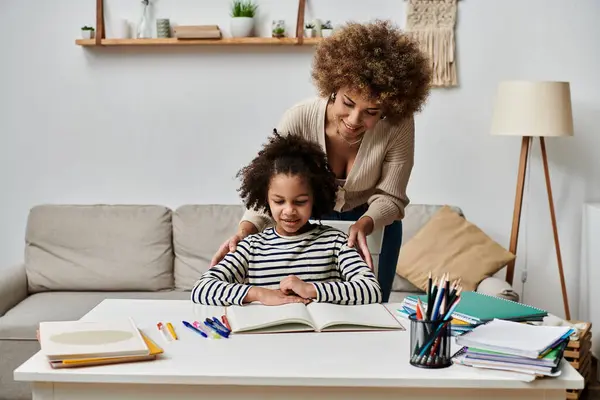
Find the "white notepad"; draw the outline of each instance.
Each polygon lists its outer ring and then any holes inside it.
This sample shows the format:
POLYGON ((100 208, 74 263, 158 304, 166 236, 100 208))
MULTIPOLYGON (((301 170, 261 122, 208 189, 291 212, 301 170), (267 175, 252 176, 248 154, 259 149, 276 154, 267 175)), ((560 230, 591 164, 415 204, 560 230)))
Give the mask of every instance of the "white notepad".
POLYGON ((536 358, 545 350, 573 330, 569 327, 555 326, 540 326, 498 319, 494 319, 486 324, 477 327, 461 336, 457 337, 457 344, 464 346, 477 348, 485 350, 494 351, 517 355, 525 357, 536 358))

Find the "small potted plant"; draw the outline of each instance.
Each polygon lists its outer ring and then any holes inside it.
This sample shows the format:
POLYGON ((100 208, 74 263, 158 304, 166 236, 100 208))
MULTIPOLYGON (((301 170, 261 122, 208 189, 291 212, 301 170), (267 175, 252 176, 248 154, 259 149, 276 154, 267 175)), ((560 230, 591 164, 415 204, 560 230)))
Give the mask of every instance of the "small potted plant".
POLYGON ((305 37, 310 38, 314 37, 315 31, 315 25, 312 23, 307 23, 305 26, 305 37))
POLYGON ((81 29, 82 38, 85 39, 91 39, 94 37, 94 33, 95 31, 93 27, 89 26, 83 26, 81 29))
POLYGON ((252 36, 254 25, 254 19, 258 6, 250 0, 234 0, 232 4, 230 16, 231 16, 230 27, 232 37, 248 37, 252 36))
POLYGON ((282 20, 274 20, 272 24, 272 36, 276 38, 281 38, 285 37, 285 22, 282 20))
POLYGON ((321 26, 322 37, 330 37, 333 31, 333 27, 331 21, 330 22, 329 20, 324 23, 321 26))

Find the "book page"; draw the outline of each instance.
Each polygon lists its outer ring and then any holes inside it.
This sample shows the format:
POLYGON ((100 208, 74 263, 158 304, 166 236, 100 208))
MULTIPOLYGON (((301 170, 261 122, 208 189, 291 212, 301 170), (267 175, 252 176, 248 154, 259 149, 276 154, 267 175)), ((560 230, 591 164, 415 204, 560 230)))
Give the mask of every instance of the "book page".
POLYGON ((231 306, 227 308, 227 316, 233 333, 265 330, 265 328, 272 328, 278 326, 280 329, 266 329, 270 332, 277 331, 292 331, 299 330, 298 324, 308 326, 310 331, 315 330, 313 322, 303 303, 294 303, 276 306, 268 306, 258 303, 251 303, 243 306, 231 306), (295 325, 285 327, 288 323, 295 325))
POLYGON ((327 303, 315 303, 308 304, 307 308, 315 322, 315 325, 318 330, 365 330, 388 329, 405 329, 400 323, 383 305, 378 303, 363 305, 342 305, 327 303))

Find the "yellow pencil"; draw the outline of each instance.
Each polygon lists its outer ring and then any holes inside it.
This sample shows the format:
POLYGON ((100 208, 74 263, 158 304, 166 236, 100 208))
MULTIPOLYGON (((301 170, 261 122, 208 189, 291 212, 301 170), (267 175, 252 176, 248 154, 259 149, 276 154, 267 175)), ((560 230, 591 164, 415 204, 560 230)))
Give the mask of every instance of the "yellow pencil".
POLYGON ((172 337, 176 340, 178 340, 177 336, 171 323, 169 321, 167 324, 167 327, 172 337))

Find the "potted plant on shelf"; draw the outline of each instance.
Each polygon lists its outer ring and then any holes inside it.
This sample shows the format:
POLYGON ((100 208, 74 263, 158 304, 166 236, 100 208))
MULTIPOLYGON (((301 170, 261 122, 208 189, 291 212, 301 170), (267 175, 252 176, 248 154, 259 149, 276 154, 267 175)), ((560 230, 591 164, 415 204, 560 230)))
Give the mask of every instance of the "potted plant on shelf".
POLYGON ((272 25, 272 37, 277 38, 281 38, 285 37, 285 21, 283 20, 273 20, 272 25))
POLYGON ((81 29, 81 34, 83 39, 92 39, 94 36, 94 28, 90 26, 83 26, 81 29))
POLYGON ((330 37, 333 31, 333 27, 331 21, 330 22, 329 20, 324 23, 321 26, 322 37, 330 37))
POLYGON ((232 37, 248 37, 252 35, 254 26, 254 19, 258 6, 250 0, 234 0, 231 7, 231 14, 230 28, 232 37))
POLYGON ((315 30, 315 25, 312 23, 307 23, 305 26, 305 37, 310 38, 314 37, 315 30))

